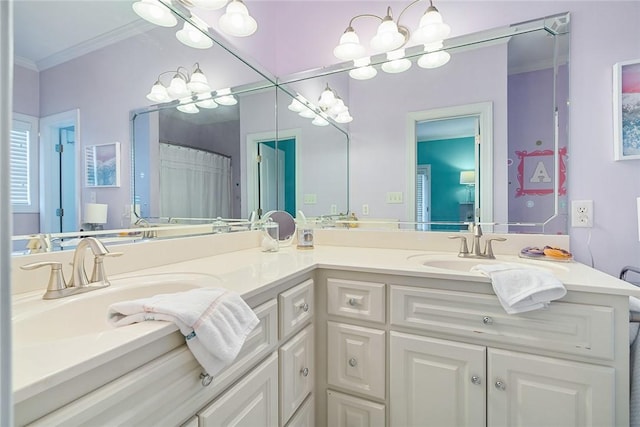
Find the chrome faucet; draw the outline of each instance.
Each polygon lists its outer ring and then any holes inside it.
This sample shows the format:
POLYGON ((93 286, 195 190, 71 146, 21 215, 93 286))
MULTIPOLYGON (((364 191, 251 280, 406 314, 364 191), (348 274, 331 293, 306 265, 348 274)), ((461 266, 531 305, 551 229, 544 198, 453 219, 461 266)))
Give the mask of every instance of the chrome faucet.
POLYGON ((481 246, 481 238, 483 234, 481 226, 479 223, 469 223, 469 230, 472 231, 473 239, 470 252, 468 249, 466 236, 449 236, 450 239, 460 239, 461 241, 458 257, 469 258, 478 258, 495 259, 492 247, 492 241, 504 241, 507 239, 502 237, 486 238, 485 241, 485 247, 483 252, 480 248, 481 246))
POLYGON ((104 257, 111 256, 119 256, 123 253, 109 252, 100 240, 93 237, 86 237, 81 239, 77 246, 73 257, 72 276, 68 284, 66 283, 62 269, 62 262, 37 262, 21 266, 21 269, 30 270, 46 266, 51 266, 51 271, 46 291, 42 299, 55 299, 103 288, 109 286, 110 284, 104 271, 103 261, 104 257), (84 264, 84 258, 89 247, 94 255, 94 265, 90 280, 87 276, 84 264))

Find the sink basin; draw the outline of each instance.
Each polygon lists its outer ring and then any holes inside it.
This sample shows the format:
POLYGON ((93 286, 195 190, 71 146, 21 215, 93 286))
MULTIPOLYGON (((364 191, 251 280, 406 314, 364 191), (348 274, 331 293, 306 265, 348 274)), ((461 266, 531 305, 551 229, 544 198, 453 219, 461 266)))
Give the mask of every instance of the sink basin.
POLYGON ((522 268, 535 268, 548 271, 555 274, 569 271, 568 267, 559 263, 555 263, 548 261, 543 261, 527 260, 512 256, 499 257, 495 259, 458 258, 453 255, 416 255, 408 257, 409 260, 415 260, 426 267, 438 269, 476 274, 480 275, 480 273, 470 271, 473 267, 478 265, 507 264, 522 268))
POLYGON ((117 329, 107 322, 107 310, 110 305, 116 302, 153 296, 158 294, 179 292, 201 287, 218 287, 222 280, 214 276, 202 274, 184 273, 178 274, 162 274, 132 277, 112 280, 110 287, 68 297, 40 302, 34 307, 27 311, 15 310, 16 314, 13 319, 13 325, 14 339, 17 343, 32 344, 77 337, 92 334, 98 334, 117 329))

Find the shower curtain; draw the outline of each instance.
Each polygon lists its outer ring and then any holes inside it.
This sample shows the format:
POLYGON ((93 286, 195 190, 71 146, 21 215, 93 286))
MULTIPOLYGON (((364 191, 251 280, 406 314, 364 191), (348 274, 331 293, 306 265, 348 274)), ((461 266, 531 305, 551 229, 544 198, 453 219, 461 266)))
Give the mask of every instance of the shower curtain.
POLYGON ((165 217, 198 218, 231 218, 231 158, 202 150, 166 143, 160 143, 160 216, 165 217))

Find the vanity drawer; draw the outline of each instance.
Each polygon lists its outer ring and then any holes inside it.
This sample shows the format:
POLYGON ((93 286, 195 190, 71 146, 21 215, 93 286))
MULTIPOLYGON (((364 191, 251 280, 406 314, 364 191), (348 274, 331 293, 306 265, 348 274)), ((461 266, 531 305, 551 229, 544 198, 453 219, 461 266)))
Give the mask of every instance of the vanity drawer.
POLYGON ((504 343, 602 359, 614 359, 614 311, 612 307, 560 302, 554 301, 548 308, 514 315, 507 314, 494 295, 477 294, 465 292, 418 288, 392 285, 390 295, 390 319, 392 325, 409 327, 443 334, 477 338, 496 343, 504 343))
POLYGON ((327 281, 327 309, 329 315, 335 315, 380 323, 385 323, 385 283, 380 283, 366 282, 329 278, 327 281))
POLYGON ((286 424, 313 389, 315 373, 314 370, 314 339, 313 326, 309 325, 281 347, 279 351, 280 373, 280 403, 281 425, 286 424))
POLYGON ((313 291, 313 280, 309 279, 279 295, 280 315, 280 338, 284 339, 303 326, 313 317, 314 304, 313 291))
POLYGON ((386 422, 385 411, 385 406, 381 404, 372 402, 359 398, 328 390, 327 393, 327 425, 334 427, 384 427, 386 422))
POLYGON ((327 322, 328 334, 327 359, 328 384, 364 394, 370 396, 381 399, 385 399, 385 350, 386 346, 385 331, 346 324, 331 322, 327 322))

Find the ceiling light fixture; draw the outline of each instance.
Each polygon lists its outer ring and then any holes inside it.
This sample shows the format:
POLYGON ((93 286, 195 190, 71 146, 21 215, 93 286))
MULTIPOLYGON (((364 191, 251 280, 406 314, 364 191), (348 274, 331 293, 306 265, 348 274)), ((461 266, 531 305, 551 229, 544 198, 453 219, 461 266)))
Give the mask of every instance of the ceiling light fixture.
MULTIPOLYGON (((409 60, 405 58, 403 48, 410 40, 416 43, 425 45, 425 51, 429 54, 442 48, 442 41, 450 34, 450 27, 444 23, 441 15, 432 0, 428 0, 428 6, 416 29, 412 33, 406 26, 399 24, 403 14, 412 6, 427 0, 414 0, 402 10, 395 22, 393 18, 391 7, 387 7, 387 14, 383 17, 373 14, 363 14, 357 15, 351 19, 337 46, 333 50, 334 55, 339 59, 346 61, 351 60, 358 61, 366 58, 366 64, 355 64, 357 68, 349 72, 352 78, 364 80, 375 76, 366 53, 366 49, 360 42, 359 38, 354 29, 353 24, 358 18, 369 17, 379 19, 381 22, 374 37, 370 41, 371 48, 377 53, 387 53, 387 63, 382 67, 385 72, 398 73, 407 70, 411 65, 409 60), (436 49, 426 47, 440 43, 440 47, 436 49)), ((445 55, 438 55, 439 61, 422 60, 432 65, 438 64, 443 65, 449 60, 443 62, 445 55)), ((435 58, 432 54, 429 59, 435 58)))
MULTIPOLYGON (((205 49, 212 46, 213 42, 208 33, 209 25, 191 11, 193 7, 208 10, 216 10, 227 6, 225 13, 220 17, 218 22, 221 32, 236 37, 244 37, 252 35, 257 29, 257 22, 250 14, 242 0, 165 0, 169 4, 174 3, 182 8, 190 19, 183 24, 183 28, 176 33, 177 38, 186 45, 196 48, 205 49)), ((138 0, 132 4, 133 10, 142 18, 154 24, 166 27, 176 26, 178 21, 174 15, 172 8, 164 2, 157 0, 138 0)))

